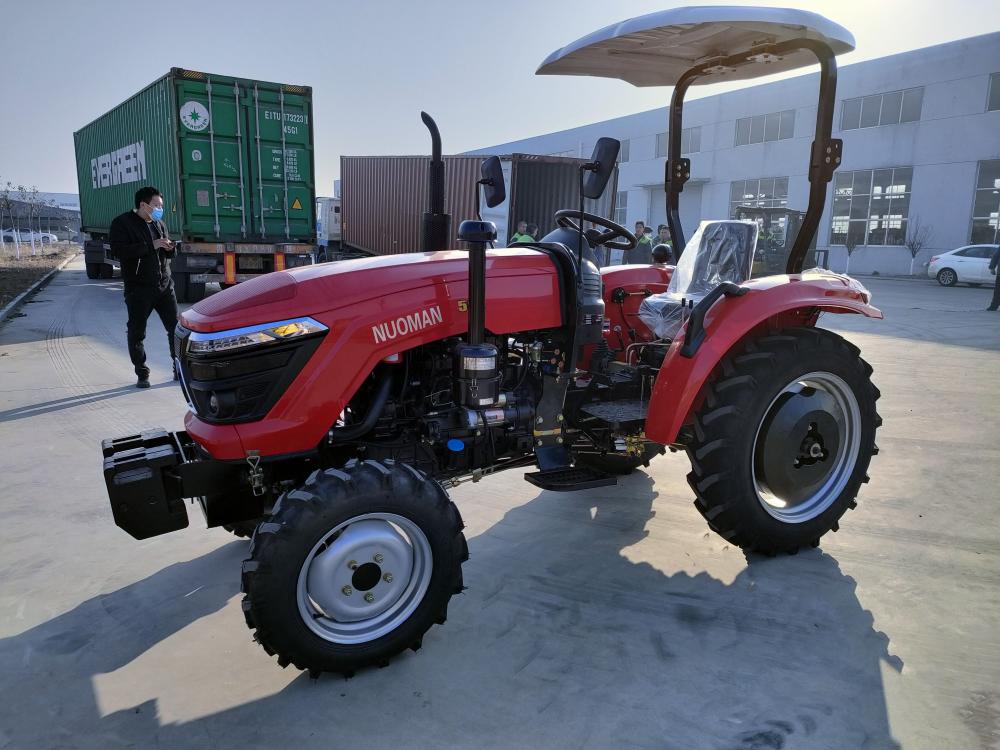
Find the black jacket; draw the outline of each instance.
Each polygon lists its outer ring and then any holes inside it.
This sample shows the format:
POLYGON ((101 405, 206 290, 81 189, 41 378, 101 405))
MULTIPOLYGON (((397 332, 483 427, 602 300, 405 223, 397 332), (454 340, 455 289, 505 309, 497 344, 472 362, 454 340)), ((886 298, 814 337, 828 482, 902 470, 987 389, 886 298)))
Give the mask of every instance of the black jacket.
POLYGON ((998 271, 998 266, 1000 266, 1000 247, 999 245, 992 255, 989 264, 989 270, 994 271, 998 271))
MULTIPOLYGON (((173 251, 156 250, 153 245, 153 236, 146 221, 132 210, 115 217, 111 224, 109 238, 112 254, 118 258, 121 264, 122 274, 126 287, 138 285, 164 289, 171 283, 170 264, 169 258, 173 256, 173 251)), ((161 237, 169 240, 169 235, 162 221, 153 221, 161 237)))

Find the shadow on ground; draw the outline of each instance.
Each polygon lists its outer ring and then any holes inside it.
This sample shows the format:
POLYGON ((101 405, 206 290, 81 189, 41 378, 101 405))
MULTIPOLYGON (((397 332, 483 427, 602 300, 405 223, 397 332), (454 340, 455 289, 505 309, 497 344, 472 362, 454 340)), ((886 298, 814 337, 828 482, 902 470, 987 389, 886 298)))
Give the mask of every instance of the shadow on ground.
MULTIPOLYGON (((837 560, 819 550, 770 560, 754 558, 727 584, 703 572, 666 574, 644 562, 631 562, 644 543, 656 493, 648 476, 636 473, 609 498, 597 490, 570 496, 542 493, 470 541, 466 594, 453 600, 447 625, 432 629, 420 653, 401 655, 388 669, 364 671, 349 682, 332 676, 294 678, 274 694, 182 722, 164 722, 156 699, 102 717, 93 678, 120 669, 193 622, 222 608, 236 593, 244 543, 229 543, 202 557, 174 565, 118 591, 89 600, 73 610, 0 643, 0 662, 5 665, 0 707, 0 746, 21 747, 235 747, 268 745, 294 747, 635 747, 761 750, 801 748, 893 748, 882 681, 882 665, 902 669, 856 596, 854 580, 841 572, 837 560)), ((259 651, 259 661, 226 670, 206 663, 204 679, 223 693, 238 675, 252 673, 258 686, 278 667, 259 651)), ((219 641, 248 637, 237 608, 229 607, 232 617, 219 641)), ((186 650, 178 647, 175 660, 185 660, 186 650)))

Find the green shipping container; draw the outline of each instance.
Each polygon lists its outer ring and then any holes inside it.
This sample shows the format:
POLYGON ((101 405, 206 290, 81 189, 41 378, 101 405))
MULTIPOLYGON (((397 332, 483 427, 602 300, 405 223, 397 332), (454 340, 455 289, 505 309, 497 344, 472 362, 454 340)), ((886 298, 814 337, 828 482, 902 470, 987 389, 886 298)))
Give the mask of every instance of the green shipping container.
POLYGON ((106 237, 113 217, 132 208, 134 192, 143 185, 155 185, 164 196, 164 219, 173 238, 190 243, 315 243, 315 203, 312 104, 312 88, 221 76, 176 68, 74 134, 83 230, 96 239, 106 237))

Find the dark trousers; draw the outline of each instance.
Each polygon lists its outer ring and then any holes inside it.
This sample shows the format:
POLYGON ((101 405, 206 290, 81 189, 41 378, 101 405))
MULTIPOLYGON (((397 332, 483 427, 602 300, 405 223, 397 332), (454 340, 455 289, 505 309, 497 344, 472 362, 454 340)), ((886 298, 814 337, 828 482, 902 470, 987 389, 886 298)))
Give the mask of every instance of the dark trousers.
POLYGON ((154 287, 136 286, 125 290, 125 302, 128 314, 127 337, 129 355, 138 376, 148 378, 150 369, 146 366, 146 355, 144 343, 148 318, 153 311, 157 313, 166 331, 170 353, 173 358, 174 330, 177 324, 177 304, 173 286, 171 283, 166 289, 160 290, 154 287))
POLYGON ((989 307, 994 310, 1000 309, 1000 268, 995 277, 994 289, 991 303, 990 303, 989 307))

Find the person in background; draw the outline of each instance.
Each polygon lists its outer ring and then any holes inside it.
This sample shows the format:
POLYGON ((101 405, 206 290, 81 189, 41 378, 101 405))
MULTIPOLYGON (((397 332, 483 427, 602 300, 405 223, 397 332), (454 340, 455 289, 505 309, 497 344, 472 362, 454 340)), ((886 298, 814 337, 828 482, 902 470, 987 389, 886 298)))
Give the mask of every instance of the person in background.
MULTIPOLYGON (((174 246, 162 221, 163 211, 163 196, 154 186, 139 188, 134 197, 134 209, 117 216, 110 225, 109 238, 111 250, 120 261, 124 286, 124 299, 127 310, 127 341, 130 358, 137 376, 136 388, 150 388, 144 343, 149 315, 155 310, 166 330, 170 354, 173 358, 174 330, 177 324, 177 304, 170 269, 170 259, 174 254, 174 246)), ((177 380, 176 364, 172 376, 177 380)))
POLYGON ((535 239, 528 234, 528 223, 524 220, 519 220, 517 228, 517 232, 512 237, 509 244, 520 242, 531 242, 535 239))
POLYGON ((663 247, 668 259, 665 263, 676 264, 676 259, 673 250, 669 234, 669 227, 665 224, 659 224, 657 236, 654 240, 654 246, 653 250, 655 254, 656 248, 663 247))
POLYGON ((992 255, 989 264, 989 269, 995 277, 993 296, 990 304, 987 309, 989 311, 997 311, 1000 306, 1000 272, 1000 244, 992 255))
POLYGON ((539 230, 538 225, 533 223, 529 223, 527 227, 527 235, 531 238, 527 241, 537 241, 539 237, 539 230))
POLYGON ((671 259, 671 255, 669 246, 661 243, 655 246, 652 251, 652 260, 653 264, 662 265, 670 264, 671 259))
POLYGON ((624 262, 630 264, 647 264, 652 262, 652 247, 651 234, 647 234, 648 230, 643 221, 637 221, 635 225, 635 235, 637 239, 637 246, 627 252, 624 262))

